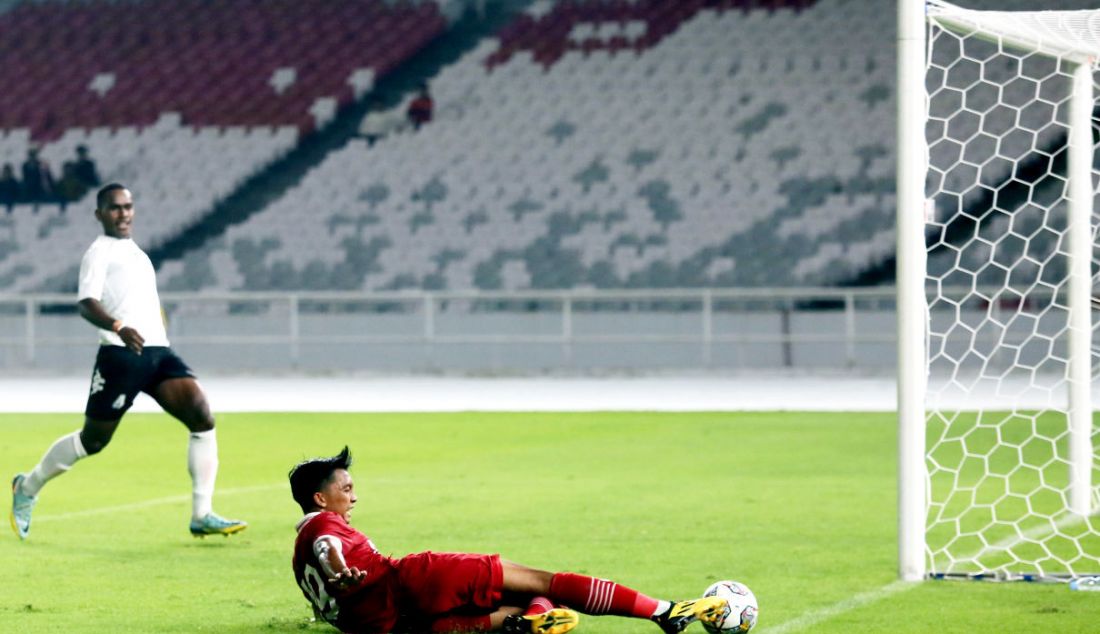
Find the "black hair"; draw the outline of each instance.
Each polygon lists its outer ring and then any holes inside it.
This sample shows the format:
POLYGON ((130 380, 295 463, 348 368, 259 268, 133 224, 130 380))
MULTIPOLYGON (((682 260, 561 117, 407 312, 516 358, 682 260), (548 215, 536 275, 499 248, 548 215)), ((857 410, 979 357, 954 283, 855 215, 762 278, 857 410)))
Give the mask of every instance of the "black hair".
POLYGON ((102 209, 107 202, 107 195, 112 192, 118 190, 123 190, 127 189, 124 185, 114 182, 106 185, 99 189, 96 195, 96 205, 97 209, 102 209))
POLYGON ((305 513, 312 511, 316 506, 313 497, 314 493, 320 491, 331 479, 335 471, 341 469, 347 470, 352 464, 349 448, 345 446, 341 452, 335 456, 329 457, 308 459, 293 467, 289 473, 289 478, 293 497, 305 513))

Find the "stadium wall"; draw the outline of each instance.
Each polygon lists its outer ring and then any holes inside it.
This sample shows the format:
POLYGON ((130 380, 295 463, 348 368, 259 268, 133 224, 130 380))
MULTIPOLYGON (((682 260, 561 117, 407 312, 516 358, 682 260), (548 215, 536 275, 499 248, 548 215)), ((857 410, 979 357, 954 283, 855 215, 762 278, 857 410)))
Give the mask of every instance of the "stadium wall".
MULTIPOLYGON (((638 291, 478 292, 165 294, 162 298, 172 345, 197 368, 216 373, 347 373, 351 372, 493 374, 695 371, 782 370, 821 372, 855 371, 875 375, 892 376, 895 364, 894 289, 775 289, 695 289, 638 291)), ((86 373, 89 369, 96 334, 75 312, 72 296, 65 295, 0 296, 0 370, 12 373, 33 372, 86 373)), ((1015 319, 1002 338, 976 329, 967 345, 990 348, 1035 334, 1027 324, 1015 319)), ((962 323, 986 314, 982 306, 962 306, 962 323)), ((1048 352, 1031 346, 1018 350, 1022 361, 1048 352)), ((1006 316, 1018 309, 1005 306, 1006 316)), ((1056 332, 1048 338, 1055 346, 1056 332)))

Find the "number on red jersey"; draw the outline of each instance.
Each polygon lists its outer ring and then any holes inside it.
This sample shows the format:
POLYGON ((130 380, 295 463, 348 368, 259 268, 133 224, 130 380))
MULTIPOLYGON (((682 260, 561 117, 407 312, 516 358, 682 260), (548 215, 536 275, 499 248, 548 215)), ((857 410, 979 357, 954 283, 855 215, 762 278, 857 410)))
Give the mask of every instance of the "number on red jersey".
POLYGON ((340 611, 335 599, 329 596, 326 590, 324 582, 319 572, 307 563, 304 568, 300 586, 313 605, 317 613, 328 623, 334 624, 340 611))

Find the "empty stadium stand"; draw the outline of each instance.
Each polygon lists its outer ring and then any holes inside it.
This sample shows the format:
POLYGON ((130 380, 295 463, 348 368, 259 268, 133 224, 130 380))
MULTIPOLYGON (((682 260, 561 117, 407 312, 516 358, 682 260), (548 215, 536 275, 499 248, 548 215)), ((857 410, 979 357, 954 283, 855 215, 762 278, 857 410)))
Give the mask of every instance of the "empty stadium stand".
MULTIPOLYGON (((351 137, 301 177, 283 196, 210 240, 183 246, 158 271, 164 288, 178 290, 525 288, 824 285, 849 282, 889 260, 894 248, 894 11, 863 0, 535 0, 521 14, 430 80, 437 118, 418 132, 399 128, 374 146, 351 137)), ((209 211, 271 165, 447 28, 446 18, 464 7, 458 0, 413 3, 364 0, 120 2, 22 3, 0 15, 0 78, 14 87, 0 96, 0 160, 17 164, 32 144, 56 167, 79 144, 89 144, 105 178, 132 182, 144 212, 139 238, 146 247, 163 244, 210 220, 209 211), (61 55, 73 46, 95 54, 61 55)), ((77 253, 96 230, 87 213, 21 206, 0 219, 0 292, 69 288, 77 253)), ((973 1, 976 8, 1036 9, 1028 0, 973 1)), ((406 100, 389 109, 390 121, 401 122, 406 100)))
MULTIPOLYGON (((141 218, 140 240, 148 249, 200 221, 214 204, 295 146, 300 137, 333 119, 341 107, 365 95, 376 81, 447 28, 437 2, 391 4, 380 0, 297 0, 205 2, 201 0, 118 2, 22 3, 0 15, 0 145, 0 160, 19 166, 29 146, 38 146, 56 175, 79 143, 89 147, 104 180, 122 180, 136 192, 141 218)), ((5 219, 10 236, 0 262, 0 290, 15 291, 69 287, 74 258, 96 233, 88 198, 75 204, 78 214, 58 219, 56 208, 19 206, 5 219)))
POLYGON ((279 289, 510 288, 813 284, 838 280, 892 250, 892 54, 886 45, 893 15, 866 13, 844 27, 879 36, 880 47, 833 37, 843 17, 833 2, 638 2, 534 3, 525 15, 432 81, 440 119, 419 132, 393 135, 372 147, 358 140, 332 155, 281 200, 179 263, 167 263, 160 274, 171 288, 279 289), (837 254, 824 247, 841 235, 849 246, 837 254), (777 41, 801 40, 800 50, 777 51, 777 41), (207 258, 210 266, 189 264, 207 258))

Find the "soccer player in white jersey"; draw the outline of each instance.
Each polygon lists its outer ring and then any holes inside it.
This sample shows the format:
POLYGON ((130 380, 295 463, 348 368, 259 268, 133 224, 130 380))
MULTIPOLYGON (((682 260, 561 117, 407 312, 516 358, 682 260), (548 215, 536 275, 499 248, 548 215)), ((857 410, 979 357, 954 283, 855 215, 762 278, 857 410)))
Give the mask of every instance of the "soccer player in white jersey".
POLYGON ((58 439, 31 472, 17 474, 13 480, 12 527, 21 539, 28 537, 32 512, 40 490, 51 479, 69 470, 78 460, 97 453, 109 443, 124 413, 130 408, 139 391, 151 395, 166 412, 182 422, 190 432, 187 464, 193 482, 193 508, 190 531, 196 538, 214 534, 229 535, 247 528, 244 521, 223 518, 212 511, 212 499, 218 465, 215 423, 205 395, 190 368, 170 348, 163 322, 154 269, 149 258, 131 239, 134 205, 131 192, 116 182, 103 187, 97 194, 95 215, 105 231, 85 252, 80 268, 78 307, 81 316, 99 329, 100 346, 93 372, 83 428, 58 439))

